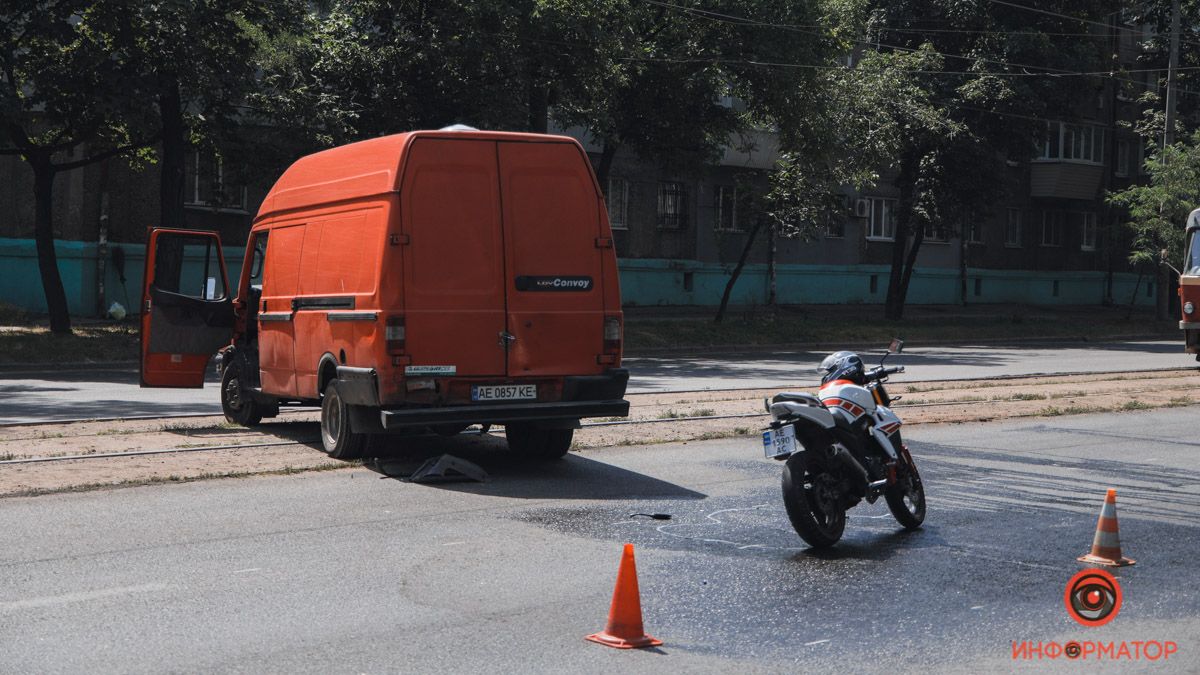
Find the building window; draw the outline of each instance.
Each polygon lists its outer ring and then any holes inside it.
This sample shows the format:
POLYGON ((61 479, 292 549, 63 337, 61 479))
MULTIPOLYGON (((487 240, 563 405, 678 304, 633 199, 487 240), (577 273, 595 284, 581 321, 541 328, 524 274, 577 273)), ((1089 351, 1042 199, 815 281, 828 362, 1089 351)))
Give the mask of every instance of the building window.
POLYGON ((924 241, 932 243, 946 243, 949 239, 949 234, 944 226, 931 224, 926 224, 924 231, 924 241))
POLYGON ((839 218, 828 223, 825 228, 825 237, 830 238, 845 238, 845 221, 839 218))
POLYGON ((1064 212, 1060 211, 1044 211, 1042 221, 1042 236, 1041 245, 1045 247, 1057 247, 1062 245, 1063 237, 1063 232, 1064 212))
POLYGON ((1092 251, 1096 249, 1097 235, 1097 217, 1095 213, 1089 212, 1085 212, 1081 214, 1082 218, 1081 233, 1081 250, 1092 251))
POLYGON ((221 158, 213 151, 193 150, 185 172, 191 174, 185 178, 185 205, 244 212, 247 204, 247 191, 245 186, 236 184, 226 176, 221 158))
POLYGON ((1011 208, 1007 210, 1007 219, 1005 231, 1005 246, 1011 248, 1021 248, 1022 227, 1023 215, 1021 210, 1011 208))
POLYGON ((611 229, 628 230, 627 217, 629 190, 629 183, 625 179, 610 177, 608 181, 608 190, 606 194, 606 203, 611 229))
POLYGON ((1117 149, 1116 164, 1114 168, 1114 175, 1121 177, 1129 176, 1128 166, 1129 160, 1129 142, 1125 140, 1118 140, 1116 148, 1117 149))
POLYGON ((738 219, 737 206, 737 188, 732 186, 717 186, 715 191, 716 229, 720 231, 743 231, 738 219))
POLYGON ((1102 164, 1104 156, 1104 144, 1105 130, 1101 127, 1083 124, 1070 124, 1059 122, 1048 122, 1045 133, 1039 144, 1040 148, 1039 158, 1045 160, 1068 160, 1102 164))
POLYGON ((983 244, 982 233, 982 224, 977 220, 973 220, 969 223, 964 225, 964 229, 967 243, 974 244, 983 244))
POLYGON ((666 229, 680 229, 688 225, 688 212, 687 208, 688 196, 686 185, 680 182, 660 182, 658 189, 657 226, 666 229))
POLYGON ((867 239, 893 240, 895 236, 896 217, 895 211, 898 200, 873 197, 869 198, 871 208, 868 226, 867 239))

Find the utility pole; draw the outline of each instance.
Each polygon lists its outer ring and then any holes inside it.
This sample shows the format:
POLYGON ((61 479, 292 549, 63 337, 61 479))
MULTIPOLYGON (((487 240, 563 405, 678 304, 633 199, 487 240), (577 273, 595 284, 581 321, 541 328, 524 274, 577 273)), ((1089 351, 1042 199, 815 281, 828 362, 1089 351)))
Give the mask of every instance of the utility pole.
POLYGON ((1176 86, 1175 81, 1179 55, 1180 25, 1180 0, 1173 0, 1172 5, 1169 61, 1168 68, 1166 90, 1166 107, 1164 137, 1164 147, 1173 144, 1175 132, 1176 86))
MULTIPOLYGON (((1178 64, 1180 21, 1180 0, 1172 0, 1170 49, 1167 78, 1165 124, 1163 139, 1164 148, 1163 161, 1166 157, 1165 148, 1174 143, 1175 135, 1176 86, 1175 81, 1178 64)), ((1172 278, 1165 267, 1159 266, 1156 312, 1156 319, 1163 320, 1167 318, 1169 302, 1168 287, 1171 283, 1172 278)))

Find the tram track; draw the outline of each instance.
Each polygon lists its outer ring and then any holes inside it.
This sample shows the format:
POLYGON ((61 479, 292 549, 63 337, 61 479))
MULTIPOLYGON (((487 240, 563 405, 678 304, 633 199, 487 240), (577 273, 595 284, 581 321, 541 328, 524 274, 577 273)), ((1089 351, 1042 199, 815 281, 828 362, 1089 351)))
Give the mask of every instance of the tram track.
MULTIPOLYGON (((180 446, 139 448, 126 451, 90 452, 20 451, 13 445, 49 441, 69 442, 111 434, 105 431, 73 434, 67 432, 0 438, 0 466, 142 457, 152 455, 187 454, 249 449, 312 446, 320 443, 317 436, 265 441, 271 433, 270 424, 255 430, 227 428, 229 440, 244 438, 249 441, 264 439, 260 442, 228 442, 209 445, 194 443, 199 433, 225 430, 223 423, 204 425, 203 421, 218 417, 214 415, 176 415, 140 419, 128 418, 94 419, 49 423, 38 426, 66 428, 82 424, 94 425, 109 422, 144 422, 192 419, 202 423, 197 426, 147 428, 121 433, 135 447, 141 437, 180 432, 190 442, 180 446)), ((630 394, 634 418, 583 422, 582 431, 607 428, 633 428, 683 424, 704 425, 734 420, 767 419, 768 413, 744 411, 745 406, 762 400, 747 393, 768 394, 772 389, 754 388, 686 391, 630 394), (698 415, 678 414, 673 409, 686 404, 719 407, 723 405, 735 409, 698 415), (663 401, 672 397, 697 395, 708 397, 694 400, 663 401), (637 417, 638 413, 648 415, 666 409, 657 417, 637 417)), ((1134 375, 1159 378, 1156 386, 1121 387, 1121 394, 1129 398, 1142 394, 1159 394, 1173 378, 1185 381, 1178 389, 1192 389, 1194 369, 1160 369, 1152 371, 1097 373, 1032 377, 1018 376, 980 380, 972 390, 966 381, 918 382, 893 383, 896 391, 915 390, 902 396, 917 398, 962 391, 985 391, 1017 386, 1037 379, 1042 388, 1061 385, 1082 386, 1128 380, 1134 375)), ((1113 397, 1113 391, 1070 390, 1043 394, 1024 393, 1012 396, 966 396, 941 400, 917 400, 905 403, 900 396, 893 407, 901 412, 980 405, 1033 404, 1049 405, 1062 400, 1071 400, 1074 408, 1086 411, 1078 402, 1113 397)), ((313 409, 286 410, 281 416, 286 424, 315 423, 313 409)), ((7 425, 0 429, 21 430, 33 425, 7 425)), ((910 414, 905 416, 911 424, 922 422, 910 414)), ((474 429, 463 433, 481 434, 482 430, 474 429)), ((502 435, 502 430, 488 433, 502 435)))

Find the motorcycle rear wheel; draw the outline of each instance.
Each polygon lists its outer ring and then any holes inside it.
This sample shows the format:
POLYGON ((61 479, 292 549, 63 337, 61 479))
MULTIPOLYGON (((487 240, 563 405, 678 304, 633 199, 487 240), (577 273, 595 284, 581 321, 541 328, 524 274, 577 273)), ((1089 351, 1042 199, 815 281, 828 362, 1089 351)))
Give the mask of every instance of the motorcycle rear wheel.
POLYGON ((783 500, 792 526, 802 539, 815 549, 829 548, 839 541, 844 531, 846 520, 845 510, 839 506, 832 485, 835 481, 832 476, 822 473, 806 477, 804 464, 800 455, 794 455, 785 462, 782 479, 783 500))
POLYGON ((924 520, 926 512, 925 494, 922 481, 913 461, 906 450, 897 466, 897 481, 885 489, 885 496, 889 509, 899 524, 909 531, 920 528, 924 520))

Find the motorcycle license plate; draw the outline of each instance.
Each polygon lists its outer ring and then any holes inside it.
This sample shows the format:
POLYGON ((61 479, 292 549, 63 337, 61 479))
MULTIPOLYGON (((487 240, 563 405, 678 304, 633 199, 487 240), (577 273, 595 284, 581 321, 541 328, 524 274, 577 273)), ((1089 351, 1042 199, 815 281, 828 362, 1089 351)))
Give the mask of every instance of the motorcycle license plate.
POLYGON ((794 427, 789 424, 777 429, 765 429, 762 434, 765 457, 772 458, 789 456, 797 451, 797 446, 794 427))

